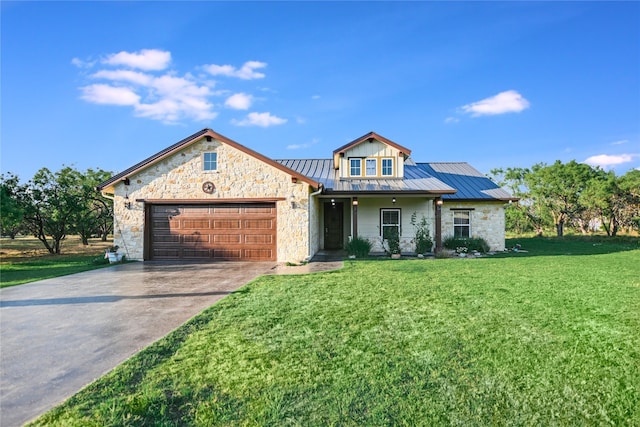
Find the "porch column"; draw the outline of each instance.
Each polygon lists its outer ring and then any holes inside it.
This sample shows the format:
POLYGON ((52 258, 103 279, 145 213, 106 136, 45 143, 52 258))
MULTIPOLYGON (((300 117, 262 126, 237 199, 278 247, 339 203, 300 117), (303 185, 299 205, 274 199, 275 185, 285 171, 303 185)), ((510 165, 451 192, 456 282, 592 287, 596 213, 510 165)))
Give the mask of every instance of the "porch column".
POLYGON ((436 198, 435 201, 435 246, 436 244, 435 252, 438 253, 442 250, 441 213, 441 208, 443 202, 441 198, 436 198))
POLYGON ((359 198, 355 197, 352 200, 352 218, 353 236, 354 240, 358 235, 357 227, 358 215, 358 199, 359 198))

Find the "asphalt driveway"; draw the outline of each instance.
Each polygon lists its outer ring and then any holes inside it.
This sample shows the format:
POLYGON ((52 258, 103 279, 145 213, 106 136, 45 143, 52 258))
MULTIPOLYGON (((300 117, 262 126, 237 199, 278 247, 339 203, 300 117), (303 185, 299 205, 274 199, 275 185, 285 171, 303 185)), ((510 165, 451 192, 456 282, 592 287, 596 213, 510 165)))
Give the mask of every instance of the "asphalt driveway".
POLYGON ((261 274, 272 272, 276 263, 236 262, 231 263, 220 262, 209 264, 131 263, 27 284, 0 290, 0 426, 8 427, 21 425, 60 403, 140 350, 167 334, 204 309, 261 274))

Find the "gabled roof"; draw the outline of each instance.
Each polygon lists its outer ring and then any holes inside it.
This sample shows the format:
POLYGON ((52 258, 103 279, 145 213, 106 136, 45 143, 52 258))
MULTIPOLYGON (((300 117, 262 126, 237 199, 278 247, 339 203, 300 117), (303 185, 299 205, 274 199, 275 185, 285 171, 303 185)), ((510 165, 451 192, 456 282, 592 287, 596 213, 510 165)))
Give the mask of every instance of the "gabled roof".
POLYGON ((287 167, 307 176, 323 185, 325 193, 379 193, 444 194, 455 193, 456 189, 441 181, 418 167, 412 162, 406 163, 404 169, 405 175, 404 179, 341 179, 338 171, 334 169, 334 161, 330 159, 288 159, 276 161, 287 167))
POLYGON ((143 170, 174 154, 205 137, 211 137, 237 149, 282 171, 302 181, 307 183, 316 188, 318 188, 320 184, 304 175, 286 167, 279 163, 228 138, 215 132, 209 128, 205 128, 155 154, 125 170, 115 175, 111 178, 102 183, 97 187, 98 191, 103 191, 112 188, 114 184, 142 171, 143 170))
POLYGON ((333 151, 334 162, 338 163, 337 162, 337 156, 358 145, 366 141, 370 141, 372 139, 380 141, 394 148, 403 153, 405 158, 409 157, 411 153, 411 150, 392 141, 374 132, 370 132, 342 146, 333 151))
POLYGON ((443 200, 485 200, 514 201, 518 200, 470 165, 465 162, 448 162, 444 163, 417 163, 417 167, 445 183, 459 190, 454 194, 443 195, 443 200))

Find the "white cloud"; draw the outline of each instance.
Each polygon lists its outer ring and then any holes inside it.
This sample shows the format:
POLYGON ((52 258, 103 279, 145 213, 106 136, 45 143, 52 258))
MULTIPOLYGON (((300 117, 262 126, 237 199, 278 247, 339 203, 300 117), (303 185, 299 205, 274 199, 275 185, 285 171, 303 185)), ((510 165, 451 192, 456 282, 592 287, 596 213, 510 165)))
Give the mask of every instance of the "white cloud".
POLYGON ((101 70, 91 75, 92 78, 118 81, 122 81, 134 83, 140 85, 149 85, 152 80, 152 76, 144 73, 134 71, 126 70, 101 70))
MULTIPOLYGON (((248 93, 238 92, 228 88, 217 89, 215 82, 210 75, 201 72, 194 75, 188 72, 181 76, 174 70, 168 68, 171 62, 171 52, 154 49, 143 49, 137 52, 121 52, 104 56, 100 62, 72 58, 71 63, 80 69, 85 69, 98 66, 92 74, 82 74, 89 82, 79 88, 81 93, 80 98, 90 103, 115 105, 132 107, 133 115, 171 123, 177 123, 183 120, 208 121, 217 117, 219 113, 215 109, 221 106, 220 102, 214 103, 211 99, 225 97, 224 105, 229 108, 239 110, 248 110, 256 98, 248 93)), ((255 70, 266 67, 266 63, 255 61, 247 61, 238 70, 231 66, 206 66, 212 74, 224 74, 243 79, 252 79, 263 78, 264 74, 255 70)), ((268 113, 251 113, 243 119, 232 122, 240 126, 260 126, 265 127, 286 123, 287 120, 268 113)), ((201 71, 204 67, 198 66, 196 70, 201 71)))
POLYGON ((612 142, 611 145, 621 145, 625 144, 629 142, 630 141, 626 139, 624 140, 620 140, 612 142))
POLYGON ((295 150, 300 149, 309 148, 319 142, 319 139, 315 138, 309 143, 299 144, 291 144, 286 147, 287 149, 291 150, 295 150))
POLYGON ((121 65, 144 70, 162 70, 166 69, 171 61, 171 52, 154 49, 143 49, 138 52, 133 53, 122 51, 116 54, 111 54, 101 61, 102 63, 110 65, 121 65))
POLYGON ((241 110, 245 110, 249 109, 252 103, 252 96, 244 93, 237 93, 227 98, 225 102, 225 106, 234 109, 241 110))
POLYGON ((246 118, 242 120, 233 120, 232 123, 238 126, 255 126, 266 127, 283 124, 287 122, 287 119, 280 118, 276 116, 272 116, 269 112, 261 113, 252 112, 248 114, 246 118))
POLYGON ((461 120, 455 117, 447 117, 444 122, 445 123, 449 124, 450 123, 456 123, 460 121, 461 120))
POLYGON ((266 77, 264 73, 254 71, 257 69, 267 67, 266 63, 258 61, 246 61, 239 70, 230 65, 218 65, 212 64, 203 66, 205 70, 212 75, 222 75, 230 77, 234 77, 246 80, 259 79, 266 77))
POLYGON ((496 115, 508 113, 520 112, 530 107, 530 102, 515 90, 509 90, 488 98, 462 106, 461 110, 466 113, 470 113, 474 117, 489 115, 496 115))
POLYGON ((313 95, 311 98, 311 99, 316 100, 321 98, 321 96, 319 95, 313 95))
POLYGON ((85 86, 80 88, 82 92, 81 98, 91 103, 115 105, 120 105, 124 106, 131 105, 137 105, 140 99, 140 96, 130 89, 123 87, 118 87, 102 84, 92 84, 94 85, 85 86))
POLYGON ((640 154, 626 154, 612 155, 602 154, 589 157, 583 162, 592 166, 599 166, 603 168, 606 168, 626 163, 632 162, 635 158, 640 157, 640 154))

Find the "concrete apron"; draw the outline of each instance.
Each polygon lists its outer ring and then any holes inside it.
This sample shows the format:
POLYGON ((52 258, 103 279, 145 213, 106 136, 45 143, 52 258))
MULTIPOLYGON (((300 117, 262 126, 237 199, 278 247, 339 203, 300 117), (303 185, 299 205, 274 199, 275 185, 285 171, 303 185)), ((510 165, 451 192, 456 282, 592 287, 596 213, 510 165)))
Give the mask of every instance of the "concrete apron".
POLYGON ((276 263, 220 262, 208 264, 171 264, 146 262, 125 264, 88 272, 41 281, 0 290, 0 423, 2 427, 18 426, 40 415, 63 401, 137 352, 170 332, 207 307, 262 274, 276 272, 276 263))

